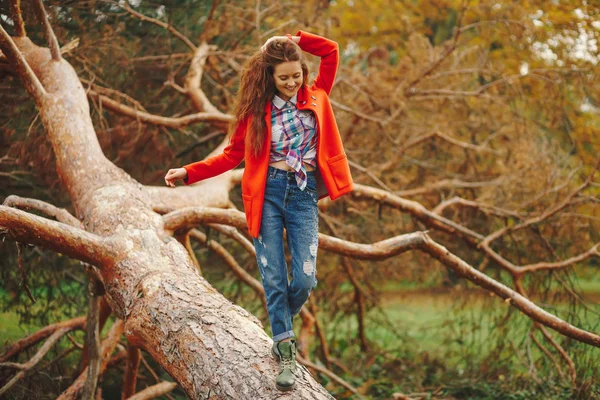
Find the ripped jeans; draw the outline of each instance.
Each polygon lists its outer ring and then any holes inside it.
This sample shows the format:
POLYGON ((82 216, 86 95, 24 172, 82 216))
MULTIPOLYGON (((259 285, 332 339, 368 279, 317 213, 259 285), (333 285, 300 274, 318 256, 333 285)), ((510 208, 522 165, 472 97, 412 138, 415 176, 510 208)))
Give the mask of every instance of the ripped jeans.
POLYGON ((292 327, 292 317, 299 313, 301 308, 308 298, 310 293, 317 283, 316 274, 316 260, 318 245, 318 216, 315 172, 307 171, 308 182, 304 192, 296 184, 294 173, 274 168, 269 166, 266 185, 260 232, 258 238, 254 238, 257 260, 265 292, 268 313, 271 325, 274 342, 295 336, 292 327), (283 230, 285 226, 287 241, 291 256, 291 279, 288 284, 288 270, 284 253, 283 230))

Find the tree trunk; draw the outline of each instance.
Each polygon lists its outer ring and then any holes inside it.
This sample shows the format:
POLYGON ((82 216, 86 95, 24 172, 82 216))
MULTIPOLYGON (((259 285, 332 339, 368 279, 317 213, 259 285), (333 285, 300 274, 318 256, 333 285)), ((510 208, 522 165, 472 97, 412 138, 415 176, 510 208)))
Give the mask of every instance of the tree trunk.
POLYGON ((102 242, 106 250, 104 261, 94 265, 105 287, 108 301, 116 316, 125 321, 125 335, 132 344, 145 350, 179 383, 191 398, 246 398, 250 399, 287 398, 331 398, 324 388, 316 383, 305 368, 299 368, 297 388, 284 396, 275 388, 274 379, 277 372, 277 364, 270 354, 270 340, 260 326, 260 322, 246 311, 228 301, 198 274, 184 247, 164 230, 162 217, 153 210, 154 204, 143 186, 107 159, 102 152, 91 121, 85 90, 72 67, 64 59, 52 61, 49 49, 37 47, 27 37, 13 38, 47 93, 43 95, 31 90, 56 156, 57 172, 72 201, 77 218, 82 221, 87 231, 108 239, 102 242))

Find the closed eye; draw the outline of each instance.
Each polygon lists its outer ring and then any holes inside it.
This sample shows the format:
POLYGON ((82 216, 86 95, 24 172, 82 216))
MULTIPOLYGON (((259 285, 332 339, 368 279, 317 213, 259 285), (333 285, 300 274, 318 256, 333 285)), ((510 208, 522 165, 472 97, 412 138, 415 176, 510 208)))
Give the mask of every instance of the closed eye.
MULTIPOLYGON (((289 77, 287 75, 283 75, 278 77, 281 80, 285 80, 289 77)), ((300 77, 300 73, 297 73, 293 75, 293 78, 298 78, 300 77)))

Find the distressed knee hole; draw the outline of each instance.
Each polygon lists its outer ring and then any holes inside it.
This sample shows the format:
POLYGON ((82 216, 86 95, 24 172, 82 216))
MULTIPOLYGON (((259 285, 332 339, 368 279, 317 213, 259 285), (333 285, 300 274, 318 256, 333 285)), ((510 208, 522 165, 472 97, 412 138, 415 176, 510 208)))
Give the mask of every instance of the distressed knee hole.
POLYGON ((309 248, 310 254, 314 257, 316 257, 317 253, 318 246, 315 244, 311 244, 309 248))
POLYGON ((312 275, 314 270, 314 264, 312 260, 306 260, 303 265, 303 272, 307 275, 312 275))
POLYGON ((266 258, 263 254, 260 258, 260 261, 263 266, 263 267, 267 267, 268 265, 268 263, 266 258))

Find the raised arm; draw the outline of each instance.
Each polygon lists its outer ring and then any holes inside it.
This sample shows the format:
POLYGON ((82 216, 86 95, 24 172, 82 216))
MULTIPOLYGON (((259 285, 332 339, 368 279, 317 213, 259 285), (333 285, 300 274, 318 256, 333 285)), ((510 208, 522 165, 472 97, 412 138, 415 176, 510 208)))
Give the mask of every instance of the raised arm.
POLYGON ((315 86, 324 89, 329 95, 333 86, 339 63, 339 47, 337 42, 328 39, 314 34, 302 31, 298 31, 297 35, 299 38, 298 44, 302 50, 314 55, 321 57, 321 60, 318 74, 313 84, 315 86))
POLYGON ((229 144, 225 148, 222 153, 204 160, 183 166, 187 173, 187 178, 184 179, 184 183, 187 185, 219 175, 234 168, 240 164, 244 158, 244 152, 245 146, 244 144, 247 126, 247 119, 239 124, 231 138, 229 144))

